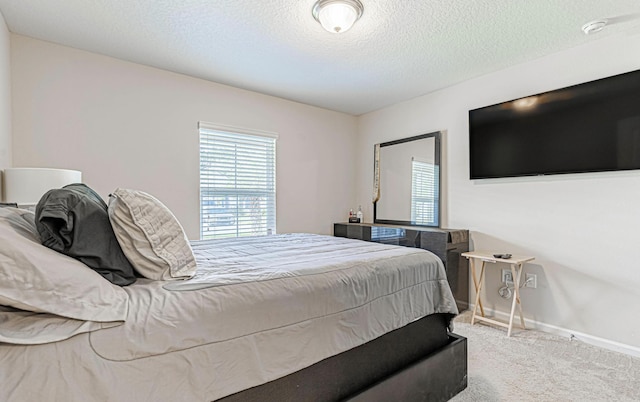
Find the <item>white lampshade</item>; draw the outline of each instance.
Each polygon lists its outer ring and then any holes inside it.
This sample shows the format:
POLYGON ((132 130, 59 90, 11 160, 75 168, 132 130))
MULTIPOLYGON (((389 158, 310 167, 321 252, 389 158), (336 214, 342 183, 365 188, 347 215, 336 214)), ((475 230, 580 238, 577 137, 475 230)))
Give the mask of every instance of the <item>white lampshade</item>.
POLYGON ((4 192, 3 201, 15 203, 19 205, 35 205, 46 192, 52 189, 59 188, 72 183, 78 183, 82 181, 82 176, 81 171, 61 169, 35 168, 9 168, 4 170, 4 192))
POLYGON ((319 0, 314 6, 312 13, 315 19, 319 21, 323 28, 332 33, 339 33, 344 32, 351 28, 357 19, 362 15, 363 7, 359 0, 319 0))

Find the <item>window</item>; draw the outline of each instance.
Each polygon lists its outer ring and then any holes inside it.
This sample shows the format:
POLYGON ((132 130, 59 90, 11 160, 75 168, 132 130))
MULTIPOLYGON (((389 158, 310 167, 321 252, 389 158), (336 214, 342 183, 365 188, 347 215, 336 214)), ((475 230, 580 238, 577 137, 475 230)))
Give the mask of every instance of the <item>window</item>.
POLYGON ((275 230, 276 215, 275 210, 275 143, 277 136, 274 134, 201 123, 199 124, 200 142, 200 213, 201 239, 208 239, 273 234, 275 230))
POLYGON ((416 224, 427 225, 434 225, 438 216, 437 193, 439 186, 437 185, 439 177, 436 166, 432 163, 420 161, 415 158, 412 161, 412 184, 411 207, 411 221, 416 224))

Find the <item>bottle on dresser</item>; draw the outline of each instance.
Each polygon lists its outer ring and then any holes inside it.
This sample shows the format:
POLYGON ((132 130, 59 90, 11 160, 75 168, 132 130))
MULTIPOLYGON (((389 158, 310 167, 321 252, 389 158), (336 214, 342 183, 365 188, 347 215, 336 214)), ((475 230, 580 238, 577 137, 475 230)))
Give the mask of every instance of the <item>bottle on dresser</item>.
POLYGON ((352 208, 351 210, 350 208, 349 217, 349 223, 360 223, 360 220, 358 220, 357 215, 352 208))

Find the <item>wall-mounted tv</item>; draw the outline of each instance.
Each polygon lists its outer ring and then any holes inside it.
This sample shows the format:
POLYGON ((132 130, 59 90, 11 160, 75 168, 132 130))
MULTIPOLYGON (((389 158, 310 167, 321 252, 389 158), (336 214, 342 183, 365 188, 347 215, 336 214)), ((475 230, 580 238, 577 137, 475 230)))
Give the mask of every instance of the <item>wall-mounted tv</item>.
POLYGON ((470 179, 476 179, 640 169, 640 70, 622 74, 469 111, 470 179))

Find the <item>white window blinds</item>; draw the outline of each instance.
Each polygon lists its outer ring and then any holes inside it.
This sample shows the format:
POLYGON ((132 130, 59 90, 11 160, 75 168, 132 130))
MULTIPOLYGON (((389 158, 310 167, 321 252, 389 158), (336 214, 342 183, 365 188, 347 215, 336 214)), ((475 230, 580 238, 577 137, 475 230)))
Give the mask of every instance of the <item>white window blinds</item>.
POLYGON ((207 239, 271 234, 276 232, 275 181, 275 136, 261 133, 257 135, 223 129, 201 123, 199 128, 200 136, 200 193, 201 239, 207 239))
POLYGON ((425 225, 436 225, 436 219, 439 213, 438 209, 437 196, 439 175, 436 166, 432 163, 419 161, 414 158, 412 161, 412 184, 411 207, 411 221, 416 224, 425 225))

